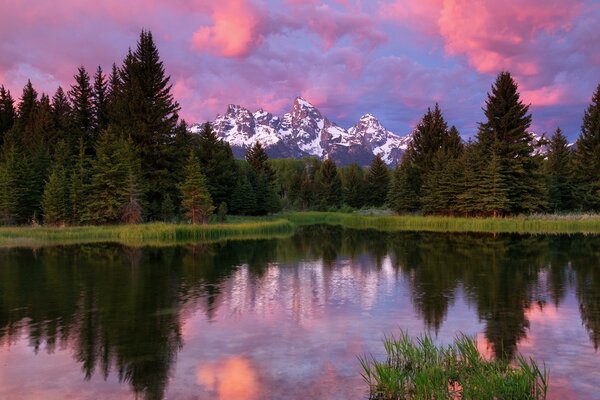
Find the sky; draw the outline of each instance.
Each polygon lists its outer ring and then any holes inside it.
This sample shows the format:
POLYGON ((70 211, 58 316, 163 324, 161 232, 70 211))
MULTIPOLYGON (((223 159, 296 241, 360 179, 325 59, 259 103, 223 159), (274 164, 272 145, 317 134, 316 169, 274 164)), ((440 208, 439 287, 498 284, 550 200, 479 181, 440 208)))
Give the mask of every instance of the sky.
POLYGON ((428 108, 438 102, 449 123, 457 126, 464 138, 474 135, 483 116, 482 107, 497 73, 506 69, 516 77, 524 101, 531 104, 534 131, 551 133, 559 125, 571 140, 578 136, 583 112, 600 80, 600 0, 333 0, 323 1, 301 0, 92 0, 0 0, 0 83, 9 88, 17 99, 29 78, 38 91, 53 94, 59 84, 68 89, 80 64, 92 71, 99 65, 108 71, 113 62, 120 63, 129 47, 134 47, 141 28, 151 30, 173 85, 173 93, 181 105, 181 116, 191 123, 211 120, 233 102, 254 111, 260 108, 280 115, 290 110, 294 98, 300 95, 318 107, 329 119, 348 129, 366 112, 375 115, 389 130, 401 135, 410 132, 428 108))

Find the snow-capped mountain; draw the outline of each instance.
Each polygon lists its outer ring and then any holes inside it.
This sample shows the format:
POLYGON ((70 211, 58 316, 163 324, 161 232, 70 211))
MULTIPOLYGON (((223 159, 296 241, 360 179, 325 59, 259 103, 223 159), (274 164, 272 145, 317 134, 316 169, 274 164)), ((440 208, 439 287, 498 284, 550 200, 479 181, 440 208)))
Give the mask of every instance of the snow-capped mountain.
MULTIPOLYGON (((348 129, 340 127, 321 114, 319 110, 303 98, 297 97, 294 102, 291 111, 280 117, 276 116, 261 109, 253 113, 241 106, 229 105, 225 115, 218 115, 212 124, 218 136, 229 142, 235 155, 242 158, 246 149, 258 141, 265 147, 271 158, 315 156, 324 159, 329 157, 342 165, 353 163, 367 166, 376 155, 380 155, 387 164, 394 165, 399 162, 411 139, 411 135, 399 136, 389 131, 371 114, 363 115, 356 125, 348 129)), ((199 132, 202 124, 195 124, 190 127, 190 132, 199 132)))

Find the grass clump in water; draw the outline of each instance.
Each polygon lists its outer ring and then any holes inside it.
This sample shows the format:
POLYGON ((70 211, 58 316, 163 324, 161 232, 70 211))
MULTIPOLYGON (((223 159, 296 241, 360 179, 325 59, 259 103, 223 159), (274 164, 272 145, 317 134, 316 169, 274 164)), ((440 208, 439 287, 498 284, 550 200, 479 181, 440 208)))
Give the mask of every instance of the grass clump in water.
POLYGON ((512 364, 501 360, 485 360, 478 351, 475 340, 466 336, 460 336, 449 346, 436 346, 430 336, 426 335, 414 340, 409 337, 407 333, 402 332, 399 338, 387 337, 383 340, 387 359, 380 361, 371 356, 358 357, 362 367, 362 376, 368 385, 371 400, 446 399, 523 399, 540 400, 546 398, 548 382, 548 373, 546 369, 541 370, 534 361, 518 355, 512 364))

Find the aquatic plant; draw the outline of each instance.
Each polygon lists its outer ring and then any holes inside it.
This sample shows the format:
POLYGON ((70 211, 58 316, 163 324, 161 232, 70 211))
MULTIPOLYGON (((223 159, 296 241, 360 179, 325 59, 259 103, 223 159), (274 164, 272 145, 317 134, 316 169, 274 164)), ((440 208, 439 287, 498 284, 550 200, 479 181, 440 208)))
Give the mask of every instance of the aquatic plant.
POLYGON ((399 337, 385 337, 383 341, 386 357, 382 362, 371 356, 358 357, 362 368, 361 374, 368 386, 370 400, 447 399, 509 399, 540 400, 546 398, 549 374, 545 367, 541 370, 534 360, 528 360, 519 355, 512 363, 500 360, 487 360, 478 351, 475 340, 467 336, 461 335, 452 344, 445 346, 436 346, 430 336, 425 335, 413 340, 406 332, 402 332, 399 337))

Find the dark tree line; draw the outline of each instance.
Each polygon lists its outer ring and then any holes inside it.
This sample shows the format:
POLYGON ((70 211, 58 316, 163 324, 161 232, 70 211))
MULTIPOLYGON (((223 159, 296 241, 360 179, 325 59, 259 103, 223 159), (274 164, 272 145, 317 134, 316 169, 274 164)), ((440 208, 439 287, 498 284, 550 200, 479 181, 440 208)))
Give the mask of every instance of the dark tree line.
POLYGON ((228 144, 218 139, 208 123, 200 135, 191 134, 178 114, 180 107, 173 97, 170 77, 166 74, 151 32, 142 31, 135 49, 128 51, 120 67, 114 63, 108 76, 100 66, 91 77, 83 66, 77 69, 72 86, 66 91, 60 86, 52 97, 38 93, 29 81, 24 88, 20 100, 16 102, 9 91, 0 85, 0 224, 45 223, 49 225, 127 223, 158 220, 171 221, 187 218, 193 222, 205 222, 217 207, 224 214, 229 206, 231 211, 244 214, 265 214, 280 209, 272 175, 263 149, 258 145, 249 151, 247 163, 236 162, 228 144), (255 200, 246 205, 240 196, 250 196, 255 200))
POLYGON ((114 63, 108 75, 99 66, 91 77, 83 66, 77 69, 72 86, 66 91, 59 87, 52 97, 38 93, 30 82, 26 84, 18 102, 0 84, 0 224, 46 223, 50 225, 128 223, 187 220, 205 223, 216 209, 221 220, 226 214, 263 215, 283 209, 315 210, 355 209, 365 207, 388 207, 396 212, 456 215, 497 216, 537 212, 600 211, 600 85, 593 96, 592 102, 585 112, 580 136, 574 146, 570 146, 559 128, 545 144, 549 152, 544 157, 535 147, 529 129, 531 122, 530 108, 521 101, 517 85, 508 72, 499 73, 484 107, 484 119, 474 140, 464 143, 455 127, 447 123, 438 104, 427 111, 414 131, 413 140, 400 164, 391 172, 380 156, 376 156, 368 169, 356 165, 340 168, 331 160, 321 161, 313 158, 269 160, 260 142, 248 149, 245 160, 235 160, 229 144, 218 138, 208 122, 199 134, 191 134, 178 115, 179 106, 173 97, 170 83, 151 33, 142 30, 135 50, 129 50, 119 67, 114 63))

